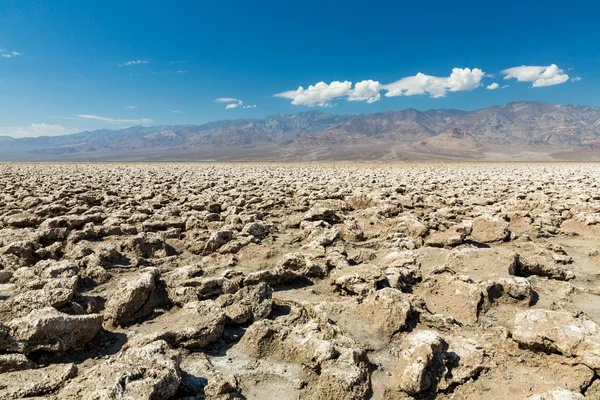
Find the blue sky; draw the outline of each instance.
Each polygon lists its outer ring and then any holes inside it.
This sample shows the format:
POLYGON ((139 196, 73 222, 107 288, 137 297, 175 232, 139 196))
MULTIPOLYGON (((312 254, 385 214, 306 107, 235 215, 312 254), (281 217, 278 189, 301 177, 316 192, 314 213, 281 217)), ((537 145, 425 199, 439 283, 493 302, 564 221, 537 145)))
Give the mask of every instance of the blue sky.
POLYGON ((299 112, 314 109, 338 113, 362 113, 413 107, 419 109, 442 108, 475 109, 512 101, 529 100, 600 105, 600 29, 596 28, 600 7, 594 2, 460 1, 294 1, 83 1, 79 0, 17 1, 0 1, 0 135, 24 136, 70 133, 81 130, 116 129, 132 125, 182 124, 299 112), (497 90, 486 88, 497 82, 497 90))

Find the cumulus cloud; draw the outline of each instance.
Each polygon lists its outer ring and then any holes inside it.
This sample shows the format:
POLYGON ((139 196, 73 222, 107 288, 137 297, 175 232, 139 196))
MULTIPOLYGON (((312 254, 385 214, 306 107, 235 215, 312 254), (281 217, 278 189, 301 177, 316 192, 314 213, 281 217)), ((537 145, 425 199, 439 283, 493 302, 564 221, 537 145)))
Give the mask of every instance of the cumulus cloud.
POLYGON ((354 89, 348 91, 348 101, 365 101, 368 103, 373 103, 381 99, 380 93, 382 86, 379 82, 371 80, 364 80, 355 84, 354 89))
POLYGON ((134 60, 128 61, 122 64, 119 65, 121 66, 128 66, 142 64, 148 64, 149 62, 149 60, 144 60, 136 59, 138 60, 134 60))
POLYGON ((468 68, 454 68, 449 77, 439 77, 427 75, 419 72, 417 75, 404 78, 390 84, 382 86, 384 90, 387 90, 386 97, 405 96, 418 95, 428 93, 431 97, 436 98, 444 97, 448 91, 452 92, 473 90, 481 86, 481 82, 486 74, 480 69, 476 68, 472 69, 468 68))
POLYGON ((569 80, 569 76, 555 64, 548 66, 525 66, 508 68, 501 73, 505 75, 504 79, 516 79, 520 82, 532 82, 532 87, 542 87, 555 85, 567 82, 569 80))
POLYGON ((572 80, 569 81, 573 82, 577 82, 582 80, 584 78, 577 76, 570 79, 572 80))
POLYGON ((499 89, 499 84, 497 83, 493 83, 489 85, 485 88, 489 90, 494 90, 499 89))
POLYGON ((123 124, 129 123, 134 124, 143 124, 152 122, 152 120, 147 118, 139 119, 118 119, 105 117, 94 115, 76 115, 76 117, 83 119, 99 120, 100 121, 112 123, 123 124))
POLYGON ((48 136, 59 136, 81 132, 81 130, 76 128, 67 128, 60 125, 47 124, 41 123, 43 124, 33 124, 25 126, 15 127, 0 127, 0 136, 10 136, 16 138, 18 138, 48 136))
POLYGON ((16 51, 9 51, 2 49, 0 49, 0 57, 7 58, 11 58, 19 56, 23 55, 22 54, 16 51))
POLYGON ((380 100, 382 90, 386 91, 385 97, 408 96, 429 93, 432 98, 444 97, 448 91, 452 92, 457 91, 472 90, 482 86, 482 80, 486 75, 483 71, 477 68, 472 69, 466 68, 454 68, 450 76, 446 77, 431 76, 420 73, 414 76, 406 77, 392 83, 385 85, 373 80, 365 80, 358 82, 352 88, 352 82, 346 81, 334 81, 329 84, 322 82, 310 86, 306 89, 301 86, 296 90, 279 93, 273 96, 277 97, 291 99, 293 105, 320 106, 326 107, 331 105, 330 100, 345 97, 347 101, 365 101, 370 104, 380 100))
POLYGON ((245 108, 243 109, 254 108, 258 107, 255 105, 244 105, 244 101, 234 98, 222 97, 224 98, 220 98, 214 99, 218 102, 224 103, 228 103, 225 108, 226 109, 245 108))
POLYGON ((297 105, 316 106, 314 105, 322 106, 329 105, 330 100, 348 95, 349 92, 352 86, 352 82, 346 81, 342 82, 338 81, 334 81, 328 84, 322 81, 314 85, 310 85, 306 90, 301 85, 297 90, 287 91, 273 95, 276 97, 284 98, 292 100, 291 104, 297 105))

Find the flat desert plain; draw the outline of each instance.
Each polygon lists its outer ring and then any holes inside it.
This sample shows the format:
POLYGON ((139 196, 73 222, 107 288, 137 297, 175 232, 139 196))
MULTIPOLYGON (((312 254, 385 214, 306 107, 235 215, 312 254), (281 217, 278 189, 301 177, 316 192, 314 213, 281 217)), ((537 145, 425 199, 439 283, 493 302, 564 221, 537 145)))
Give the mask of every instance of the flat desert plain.
POLYGON ((96 164, 1 164, 0 172, 0 399, 77 399, 450 399, 557 400, 600 399, 600 164, 573 163, 355 164, 100 163, 96 164))

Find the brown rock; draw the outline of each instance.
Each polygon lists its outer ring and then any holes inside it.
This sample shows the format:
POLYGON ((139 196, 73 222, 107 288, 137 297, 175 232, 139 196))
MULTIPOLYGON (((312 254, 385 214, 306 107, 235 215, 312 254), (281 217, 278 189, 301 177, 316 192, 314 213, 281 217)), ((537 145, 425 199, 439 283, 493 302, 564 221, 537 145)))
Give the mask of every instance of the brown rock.
POLYGON ((166 299, 156 299, 159 294, 157 290, 157 286, 160 275, 159 269, 150 268, 141 273, 135 279, 123 279, 107 301, 104 313, 106 323, 110 326, 124 326, 152 313, 156 306, 166 299))
POLYGON ((510 231, 508 229, 509 223, 498 217, 487 215, 477 217, 473 221, 471 235, 471 237, 474 241, 482 243, 490 243, 507 240, 510 235, 510 231))
POLYGON ((72 364, 55 364, 41 369, 20 370, 3 374, 0 377, 0 398, 5 399, 19 399, 28 398, 36 396, 43 396, 56 390, 61 386, 69 379, 75 376, 77 372, 76 366, 72 364))
POLYGON ((433 387, 435 388, 445 369, 443 362, 444 354, 448 346, 444 339, 434 331, 417 331, 410 334, 403 342, 403 350, 399 357, 393 372, 392 379, 392 387, 401 391, 414 395, 428 390, 433 387))
POLYGON ((124 399, 165 400, 171 398, 177 390, 181 381, 180 361, 179 354, 171 349, 164 341, 156 341, 139 348, 130 348, 115 355, 89 369, 69 382, 59 393, 59 398, 67 400, 90 399, 111 399, 115 398, 124 399))
POLYGON ((6 339, 0 340, 0 348, 5 350, 16 351, 27 354, 39 350, 62 352, 78 347, 92 340, 102 328, 103 316, 99 314, 83 315, 70 315, 62 313, 51 307, 31 311, 27 316, 15 319, 8 323, 5 328, 7 333, 6 339))

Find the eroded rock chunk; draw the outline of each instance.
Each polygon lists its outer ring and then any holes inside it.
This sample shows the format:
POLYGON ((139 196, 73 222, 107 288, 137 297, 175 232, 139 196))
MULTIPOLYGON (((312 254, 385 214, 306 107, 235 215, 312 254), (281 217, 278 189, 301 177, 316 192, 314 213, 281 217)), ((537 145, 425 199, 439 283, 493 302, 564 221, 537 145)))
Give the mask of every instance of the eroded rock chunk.
POLYGON ((382 336, 389 340, 393 335, 404 330, 406 328, 410 318, 414 316, 414 311, 411 304, 406 295, 396 289, 390 288, 385 288, 368 295, 357 309, 358 313, 364 318, 368 329, 373 335, 382 336))
POLYGON ((228 374, 223 374, 219 373, 214 376, 208 383, 204 388, 204 393, 207 399, 234 399, 234 396, 239 388, 239 383, 237 379, 234 375, 228 374))
POLYGON ((208 240, 206 241, 204 249, 204 253, 207 254, 211 253, 217 250, 233 239, 233 231, 229 229, 222 229, 212 233, 208 240))
POLYGON ((60 308, 68 304, 74 298, 76 291, 78 278, 75 276, 70 278, 64 278, 48 280, 41 289, 29 290, 18 294, 11 299, 10 304, 10 308, 13 313, 20 315, 24 315, 33 310, 48 307, 60 308))
POLYGON ((482 284, 488 302, 504 301, 513 302, 521 302, 527 306, 531 304, 533 300, 533 296, 534 292, 531 283, 526 278, 516 277, 508 277, 487 281, 482 284))
POLYGON ((392 386, 396 389, 407 393, 413 395, 435 388, 440 378, 445 370, 444 363, 444 354, 448 347, 447 343, 439 334, 434 331, 416 331, 408 336, 403 343, 403 350, 400 355, 392 374, 392 386))
POLYGON ((362 400, 368 398, 369 390, 369 379, 368 374, 364 360, 364 354, 355 350, 349 349, 343 349, 337 359, 333 360, 327 360, 321 364, 321 372, 316 391, 320 399, 333 400, 343 399, 354 400, 362 400))
POLYGON ((248 321, 254 321, 266 318, 271 313, 272 307, 272 289, 263 282, 259 284, 242 288, 234 294, 220 296, 217 301, 223 308, 225 313, 231 322, 238 324, 244 323, 248 321))
POLYGON ((181 381, 180 360, 179 354, 170 348, 166 342, 159 340, 138 348, 130 348, 115 355, 86 371, 69 382, 59 393, 59 398, 68 400, 83 399, 124 399, 167 400, 175 394, 181 381))
POLYGON ((171 248, 166 244, 164 236, 162 236, 158 233, 145 233, 140 233, 136 236, 128 240, 124 246, 132 251, 138 256, 146 258, 150 258, 159 255, 164 256, 168 254, 171 248))
POLYGON ((357 266, 344 268, 333 271, 330 275, 329 280, 334 290, 345 294, 354 295, 365 295, 377 291, 377 284, 385 278, 381 270, 377 266, 364 264, 357 266))
POLYGON ((338 223, 341 220, 336 210, 330 208, 322 207, 315 207, 308 210, 304 216, 303 215, 303 220, 308 221, 325 221, 332 224, 338 223))
POLYGON ((459 245, 464 242, 465 236, 463 233, 450 229, 445 231, 435 232, 429 235, 425 240, 425 245, 433 247, 450 247, 459 245))
POLYGON ((575 278, 575 274, 571 271, 565 268, 562 264, 557 262, 552 258, 542 255, 532 255, 528 256, 519 256, 517 262, 514 275, 527 277, 534 275, 543 276, 552 279, 567 281, 575 278))
POLYGON ((422 283, 419 288, 418 293, 425 299, 427 306, 432 312, 447 315, 452 317, 462 324, 473 324, 477 322, 479 318, 479 314, 484 301, 484 294, 479 285, 467 277, 463 276, 456 276, 445 274, 433 275, 422 283))
POLYGON ((190 349, 201 349, 216 341, 222 336, 227 318, 221 307, 215 301, 209 300, 204 301, 187 303, 180 309, 163 315, 139 327, 139 338, 135 339, 139 342, 146 343, 157 340, 163 340, 173 347, 182 347, 190 349))
POLYGON ((523 346, 548 352, 559 353, 571 357, 578 357, 582 363, 595 370, 600 370, 600 329, 594 321, 573 317, 570 313, 547 310, 528 310, 516 314, 512 331, 512 338, 523 346))
POLYGON ((354 242, 359 242, 365 240, 365 235, 363 230, 360 226, 357 221, 353 220, 346 220, 342 226, 340 233, 342 237, 345 241, 354 242))
POLYGON ((417 219, 409 217, 404 217, 399 221, 399 225, 400 229, 411 237, 415 239, 425 236, 428 231, 427 226, 417 219))
POLYGON ((26 357, 25 355, 17 353, 11 354, 4 354, 0 355, 0 374, 8 372, 16 371, 20 371, 30 369, 37 368, 37 365, 26 357))
POLYGON ((458 336, 445 337, 449 347, 444 357, 446 371, 443 376, 438 385, 438 390, 445 390, 453 386, 462 384, 473 378, 477 378, 486 368, 485 357, 486 354, 482 345, 474 340, 458 336))
POLYGON ((336 358, 338 354, 334 342, 337 338, 342 336, 338 327, 325 319, 324 315, 313 309, 302 306, 294 302, 284 303, 290 310, 290 314, 273 320, 266 319, 256 322, 250 326, 240 342, 240 347, 244 353, 254 356, 261 357, 273 356, 277 358, 291 362, 302 362, 313 367, 326 360, 336 358))
POLYGON ((245 225, 241 232, 243 234, 252 236, 258 239, 261 239, 269 235, 273 229, 272 224, 268 224, 264 222, 260 221, 255 221, 249 223, 245 225))
POLYGON ((99 314, 83 315, 70 315, 62 313, 51 307, 31 311, 27 316, 12 320, 4 328, 0 327, 0 331, 5 330, 4 339, 0 339, 0 348, 4 350, 15 351, 26 354, 39 350, 62 352, 78 347, 90 341, 98 334, 102 327, 103 316, 99 314))
POLYGON ((474 241, 482 243, 489 243, 503 241, 509 238, 510 234, 508 222, 496 216, 487 215, 483 215, 474 219, 472 225, 471 237, 474 241))
POLYGON ((157 288, 160 272, 155 268, 149 268, 144 271, 134 278, 124 279, 120 282, 117 288, 111 295, 106 304, 106 308, 104 312, 106 323, 110 326, 124 326, 152 313, 154 308, 165 301, 158 292, 157 288))
POLYGON ((75 376, 77 372, 77 367, 73 364, 56 364, 40 369, 19 370, 0 375, 0 398, 5 399, 19 399, 28 398, 36 396, 44 396, 55 391, 69 379, 75 376))
POLYGON ((390 287, 403 290, 408 289, 422 280, 421 269, 421 265, 411 251, 403 251, 401 252, 393 252, 386 255, 381 261, 379 265, 383 271, 390 287))
POLYGON ((271 270, 266 270, 250 273, 244 279, 244 285, 254 285, 260 282, 264 282, 270 285, 286 284, 299 279, 304 279, 318 277, 322 278, 326 275, 327 271, 325 267, 314 262, 302 253, 290 253, 282 258, 275 268, 271 270))

